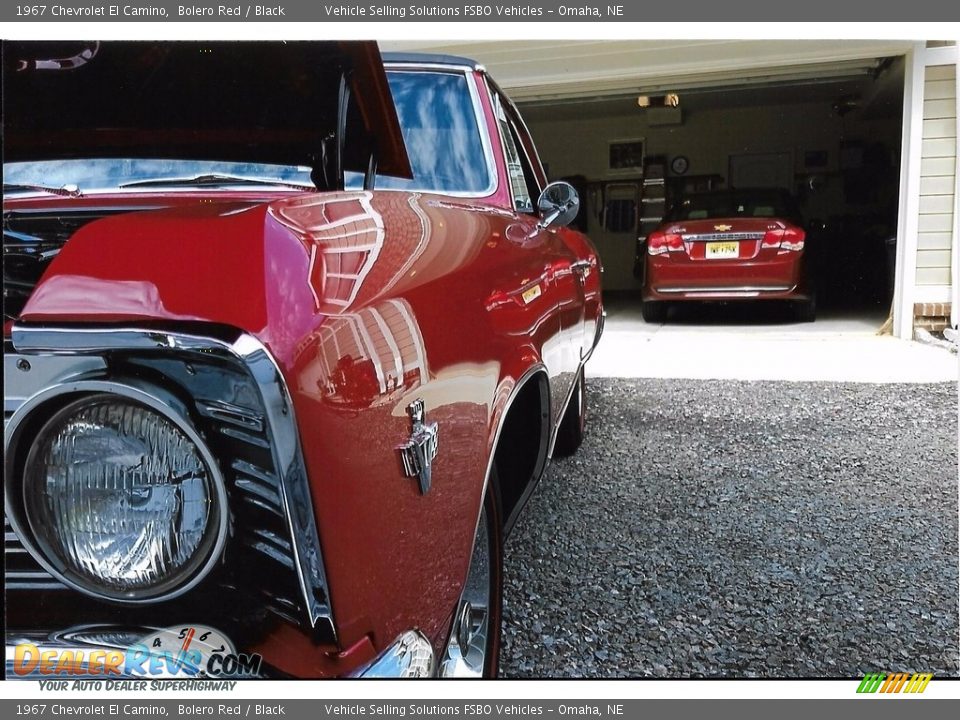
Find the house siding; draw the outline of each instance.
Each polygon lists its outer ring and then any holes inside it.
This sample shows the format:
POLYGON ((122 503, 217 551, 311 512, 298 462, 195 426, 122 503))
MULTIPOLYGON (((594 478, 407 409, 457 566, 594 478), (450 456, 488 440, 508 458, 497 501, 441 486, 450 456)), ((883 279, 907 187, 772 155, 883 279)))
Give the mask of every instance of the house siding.
POLYGON ((952 279, 951 267, 956 185, 957 145, 957 85, 955 65, 927 66, 925 73, 920 191, 916 278, 917 288, 949 292, 952 279))

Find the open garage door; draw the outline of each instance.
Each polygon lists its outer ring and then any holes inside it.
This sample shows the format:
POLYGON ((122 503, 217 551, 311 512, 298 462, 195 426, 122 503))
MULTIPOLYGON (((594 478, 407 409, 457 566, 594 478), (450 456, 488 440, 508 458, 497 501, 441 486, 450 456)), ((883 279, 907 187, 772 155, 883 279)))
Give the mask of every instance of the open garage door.
MULTIPOLYGON (((820 321, 839 320, 847 327, 874 333, 888 317, 894 284, 904 77, 902 46, 887 42, 765 41, 616 41, 612 42, 482 43, 417 47, 469 55, 488 65, 521 108, 552 179, 569 178, 584 196, 586 230, 598 246, 605 267, 604 288, 613 297, 638 306, 648 258, 646 239, 676 204, 695 192, 783 188, 795 203, 805 235, 810 294, 816 296, 820 321)), ((670 318, 695 321, 716 311, 740 323, 790 321, 791 314, 768 303, 743 303, 718 309, 700 304, 693 313, 678 302, 670 318)))

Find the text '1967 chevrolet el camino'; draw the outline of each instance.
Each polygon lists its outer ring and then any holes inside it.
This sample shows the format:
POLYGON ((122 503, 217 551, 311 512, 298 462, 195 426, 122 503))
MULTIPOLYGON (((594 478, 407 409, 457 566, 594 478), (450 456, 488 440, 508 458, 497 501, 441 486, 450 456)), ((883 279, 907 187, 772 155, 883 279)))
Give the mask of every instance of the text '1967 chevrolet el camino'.
POLYGON ((599 261, 588 238, 566 227, 578 211, 577 193, 566 183, 549 184, 519 112, 479 65, 459 57, 380 55, 374 43, 5 43, 4 48, 4 254, 6 659, 9 678, 495 676, 500 638, 503 541, 552 455, 575 452, 584 434, 584 367, 602 331, 599 261))

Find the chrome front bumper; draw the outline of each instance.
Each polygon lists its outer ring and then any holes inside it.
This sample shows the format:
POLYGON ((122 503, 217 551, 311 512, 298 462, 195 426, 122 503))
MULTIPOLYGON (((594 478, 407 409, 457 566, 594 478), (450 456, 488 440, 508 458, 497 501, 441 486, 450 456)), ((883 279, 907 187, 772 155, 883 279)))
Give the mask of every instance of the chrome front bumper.
POLYGON ((433 648, 429 640, 420 631, 412 630, 404 633, 383 653, 369 665, 354 674, 354 677, 375 679, 398 678, 414 678, 433 677, 436 667, 433 648))

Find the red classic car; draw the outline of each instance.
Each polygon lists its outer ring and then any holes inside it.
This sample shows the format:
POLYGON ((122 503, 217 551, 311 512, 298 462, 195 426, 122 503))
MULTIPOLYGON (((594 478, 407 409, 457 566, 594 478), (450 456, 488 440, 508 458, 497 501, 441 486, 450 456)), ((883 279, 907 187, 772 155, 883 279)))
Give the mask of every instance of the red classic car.
POLYGON ((588 238, 564 226, 577 214, 577 194, 565 183, 548 184, 528 131, 514 105, 474 61, 446 56, 381 56, 373 43, 17 43, 4 44, 5 543, 8 677, 65 677, 97 666, 106 676, 155 672, 200 677, 247 670, 268 677, 495 675, 500 641, 502 543, 553 454, 572 453, 582 440, 586 412, 583 369, 602 331, 599 260, 588 238), (134 646, 168 662, 130 663, 134 646))
POLYGON ((792 301, 800 321, 813 321, 815 313, 815 297, 808 280, 804 250, 805 236, 795 204, 787 191, 757 189, 721 191, 689 195, 676 204, 660 225, 647 239, 646 269, 642 294, 642 315, 647 322, 665 321, 668 302, 696 300, 748 300, 767 299, 792 301))

